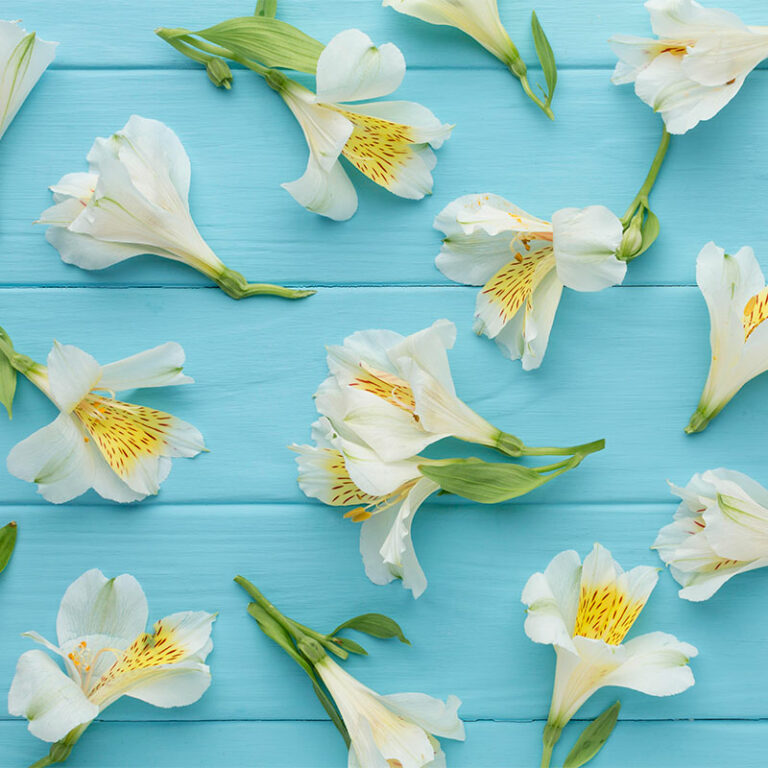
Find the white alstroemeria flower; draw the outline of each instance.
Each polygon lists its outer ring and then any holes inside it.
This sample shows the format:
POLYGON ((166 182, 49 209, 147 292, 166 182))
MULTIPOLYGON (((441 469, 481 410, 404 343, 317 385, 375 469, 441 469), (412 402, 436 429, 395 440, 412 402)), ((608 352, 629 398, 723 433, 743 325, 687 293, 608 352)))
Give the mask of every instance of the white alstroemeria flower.
POLYGON ((316 498, 331 506, 355 506, 344 516, 362 524, 360 535, 360 549, 367 575, 372 582, 383 586, 396 578, 418 598, 426 589, 427 581, 416 556, 411 535, 411 529, 415 513, 426 498, 439 489, 439 485, 421 475, 417 466, 428 461, 417 456, 392 463, 382 462, 371 449, 349 437, 343 438, 324 417, 312 426, 312 435, 315 445, 294 445, 290 447, 298 453, 299 485, 307 497, 316 498))
POLYGON ((392 8, 400 13, 417 18, 427 23, 457 28, 474 39, 507 66, 511 66, 519 60, 519 55, 500 19, 497 0, 383 0, 383 6, 392 8))
POLYGON ((27 33, 17 22, 0 21, 0 140, 33 88, 54 58, 58 43, 44 41, 36 37, 35 32, 27 33))
POLYGON ((682 586, 678 596, 691 601, 707 600, 727 581, 736 575, 768 565, 768 490, 744 474, 720 468, 694 475, 684 489, 673 485, 671 491, 682 499, 672 523, 662 528, 653 546, 670 569, 672 575, 682 586))
POLYGON ((126 574, 108 580, 97 568, 81 575, 66 591, 62 599, 56 623, 57 645, 35 632, 25 634, 61 658, 66 672, 43 650, 26 651, 19 659, 8 697, 9 714, 28 718, 29 732, 45 742, 63 742, 70 748, 94 718, 123 695, 165 708, 191 705, 198 700, 210 685, 211 675, 205 661, 212 648, 210 636, 215 615, 204 612, 179 612, 157 621, 150 632, 146 632, 148 606, 143 590, 134 577, 126 574))
POLYGON ((8 471, 17 477, 37 484, 39 493, 53 504, 68 501, 92 488, 102 497, 120 502, 137 501, 157 492, 171 470, 171 457, 192 457, 205 449, 202 434, 190 424, 164 412, 116 400, 114 394, 122 390, 189 384, 194 380, 183 374, 184 351, 178 343, 170 342, 103 367, 90 355, 76 347, 56 342, 48 356, 47 367, 35 364, 24 374, 59 408, 60 414, 53 422, 14 446, 7 459, 8 471))
POLYGON ((557 211, 550 222, 534 217, 503 198, 491 194, 465 195, 453 201, 435 219, 434 226, 446 235, 435 264, 445 276, 459 283, 484 286, 477 297, 474 330, 494 339, 506 357, 520 359, 525 370, 539 368, 543 359, 564 285, 578 291, 596 291, 623 282, 627 262, 616 258, 623 236, 622 222, 605 206, 592 206, 582 209, 570 208, 557 211))
POLYGON ((650 0, 644 4, 650 13, 652 28, 658 39, 620 35, 611 39, 613 50, 620 59, 612 79, 615 84, 634 83, 636 95, 662 115, 668 132, 682 135, 702 121, 712 118, 736 95, 748 74, 768 55, 768 27, 748 27, 735 15, 725 10, 705 8, 693 0, 650 0))
POLYGON ((641 565, 625 573, 606 549, 597 543, 582 565, 578 554, 571 550, 558 554, 543 573, 536 573, 529 580, 522 593, 522 602, 528 606, 525 628, 526 633, 533 642, 554 645, 557 661, 553 695, 545 736, 545 751, 552 748, 561 730, 590 696, 603 686, 627 687, 650 695, 663 696, 680 693, 693 685, 694 679, 687 662, 698 653, 696 648, 666 633, 653 632, 622 642, 644 606, 658 579, 658 569, 641 565))
POLYGON ((445 702, 421 693, 406 693, 381 695, 370 689, 349 674, 325 654, 315 665, 315 669, 336 703, 351 740, 348 763, 348 768, 446 768, 445 756, 435 736, 463 741, 465 737, 464 725, 457 715, 461 702, 456 696, 449 696, 445 702))
POLYGON ((727 254, 710 241, 702 250, 697 259, 697 283, 707 304, 710 320, 711 363, 707 380, 698 406, 685 430, 689 433, 702 431, 748 381, 768 370, 768 323, 763 323, 768 316, 768 291, 763 274, 751 248, 745 246, 734 255, 727 254))
POLYGON ((329 419, 342 435, 350 430, 360 442, 369 445, 384 462, 396 462, 413 457, 430 444, 451 436, 465 441, 499 448, 519 446, 519 441, 500 431, 476 413, 456 396, 446 351, 454 346, 456 326, 448 320, 438 320, 430 327, 407 337, 388 330, 359 331, 345 339, 342 346, 328 346, 328 364, 331 375, 320 387, 315 395, 317 410, 329 419))
POLYGON ((68 173, 52 188, 55 205, 42 213, 38 223, 49 225, 46 238, 59 252, 63 261, 88 270, 100 270, 140 254, 151 254, 187 264, 218 284, 228 295, 237 298, 266 293, 291 298, 303 298, 314 291, 298 291, 265 284, 249 284, 241 274, 226 267, 201 236, 191 216, 188 199, 191 175, 190 160, 177 135, 165 123, 133 115, 123 129, 108 138, 97 138, 88 155, 89 173, 68 173))
POLYGON ((399 196, 419 200, 431 192, 433 183, 431 172, 437 162, 431 147, 438 149, 450 133, 452 126, 442 123, 423 105, 405 101, 376 102, 351 105, 347 103, 388 95, 398 88, 405 74, 405 61, 399 49, 391 43, 376 47, 368 36, 355 28, 336 34, 321 54, 317 63, 316 93, 283 76, 269 83, 278 91, 300 123, 309 147, 309 162, 301 179, 282 185, 298 202, 309 210, 336 220, 348 220, 357 210, 357 194, 339 160, 342 155, 373 181, 399 196))

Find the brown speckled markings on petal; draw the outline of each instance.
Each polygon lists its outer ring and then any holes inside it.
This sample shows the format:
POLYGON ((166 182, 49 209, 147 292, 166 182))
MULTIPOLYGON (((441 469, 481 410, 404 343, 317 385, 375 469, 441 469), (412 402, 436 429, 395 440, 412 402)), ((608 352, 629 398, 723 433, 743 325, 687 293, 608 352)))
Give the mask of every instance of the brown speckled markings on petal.
POLYGON ((515 252, 511 261, 497 272, 485 285, 481 291, 492 304, 496 305, 502 324, 507 323, 530 298, 538 283, 554 266, 554 258, 552 248, 547 247, 525 254, 515 252))
POLYGON ((335 109, 353 124, 353 131, 343 150, 343 155, 364 174, 380 185, 389 188, 395 183, 399 171, 413 159, 414 153, 412 147, 415 143, 413 129, 409 126, 337 108, 335 109))
POLYGON ((361 362, 360 367, 360 374, 348 386, 360 389, 376 396, 403 410, 412 414, 418 422, 418 418, 414 413, 416 405, 413 392, 407 381, 390 373, 377 370, 361 362))
POLYGON ((167 435, 173 425, 174 417, 167 413, 142 406, 126 403, 97 395, 90 394, 75 408, 74 412, 111 468, 123 479, 129 477, 137 461, 144 457, 164 455, 168 444, 167 435))
POLYGON ((768 286, 761 291, 749 299, 744 309, 742 321, 744 329, 746 341, 749 337, 760 324, 768 318, 768 286))
POLYGON ((377 501, 378 497, 362 492, 355 484, 350 477, 342 455, 339 451, 331 449, 323 449, 326 459, 326 471, 334 478, 330 487, 331 494, 329 504, 336 506, 348 506, 354 504, 368 505, 377 501))

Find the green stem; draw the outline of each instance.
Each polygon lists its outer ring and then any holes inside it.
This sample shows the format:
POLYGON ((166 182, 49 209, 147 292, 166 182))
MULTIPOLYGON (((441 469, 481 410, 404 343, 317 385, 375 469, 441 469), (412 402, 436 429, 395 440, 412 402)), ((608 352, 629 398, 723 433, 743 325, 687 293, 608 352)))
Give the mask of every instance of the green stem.
POLYGON ((221 273, 209 275, 219 287, 232 298, 240 299, 258 295, 271 295, 289 299, 300 299, 313 295, 317 291, 305 289, 293 289, 278 285, 263 283, 248 283, 245 277, 240 273, 234 270, 226 268, 221 273))
POLYGON ((553 750, 553 745, 547 745, 545 744, 543 748, 542 758, 540 768, 549 768, 551 761, 553 750))
POLYGON ((29 766, 29 768, 44 768, 59 763, 65 762, 71 753, 74 746, 90 724, 89 722, 76 727, 72 730, 62 739, 51 746, 48 755, 29 766))
POLYGON ((643 204, 647 207, 649 195, 656 181, 666 155, 670 141, 670 135, 665 126, 663 129, 662 137, 649 171, 643 184, 622 218, 622 223, 625 229, 636 212, 639 204, 643 204))
POLYGON ((529 456, 554 455, 570 455, 577 454, 587 455, 604 449, 605 445, 605 440, 601 439, 592 442, 576 446, 562 447, 535 447, 523 446, 522 451, 522 455, 529 456))
POLYGON ((525 93, 550 119, 554 121, 555 117, 550 105, 543 101, 535 94, 528 81, 526 74, 518 75, 512 67, 509 68, 515 76, 519 79, 525 93))
POLYGON ((548 721, 544 728, 543 737, 543 750, 540 768, 549 768, 551 761, 553 750, 555 745, 559 739, 563 728, 550 724, 548 721))

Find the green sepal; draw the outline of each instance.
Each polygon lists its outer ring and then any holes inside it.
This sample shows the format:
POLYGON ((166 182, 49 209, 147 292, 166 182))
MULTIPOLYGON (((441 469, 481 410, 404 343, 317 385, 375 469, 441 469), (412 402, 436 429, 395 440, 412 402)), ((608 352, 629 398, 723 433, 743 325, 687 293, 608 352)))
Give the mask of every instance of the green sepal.
POLYGON ((563 768, 579 768, 595 757, 605 744, 610 736, 616 724, 621 706, 620 700, 616 702, 607 709, 585 728, 563 764, 563 768))
POLYGON ((18 531, 18 527, 16 522, 11 522, 0 529, 0 574, 4 571, 8 564, 14 551, 16 543, 18 531))
POLYGON ((324 47, 322 43, 288 24, 279 20, 263 16, 249 16, 230 19, 195 33, 193 33, 217 45, 222 46, 238 56, 254 60, 268 67, 278 67, 312 74, 316 72, 317 60, 324 47))
POLYGON ((276 17, 277 7, 277 0, 259 0, 255 10, 254 15, 263 17, 272 18, 276 17))
POLYGON ((557 71, 555 58, 552 48, 534 10, 531 19, 531 27, 537 56, 541 65, 547 88, 546 105, 550 105, 553 98, 557 82, 557 71))
POLYGON ((632 257, 635 258, 643 253, 650 248, 657 238, 660 232, 660 224, 657 216, 650 209, 646 208, 647 215, 642 227, 642 240, 640 248, 632 257))
POLYGON ((344 629, 352 629, 369 635, 376 638, 383 639, 397 638, 403 643, 410 645, 410 641, 405 636, 399 624, 392 619, 382 614, 376 613, 368 613, 353 618, 339 625, 330 635, 332 638, 344 629))
POLYGON ((333 637, 332 642, 339 645, 342 648, 348 652, 360 655, 368 655, 368 653, 364 647, 349 638, 343 637, 333 637))
POLYGON ((542 474, 533 468, 515 464, 489 463, 477 458, 466 458, 439 465, 419 465, 419 470, 422 474, 440 485, 442 490, 480 503, 492 504, 509 500, 524 495, 546 483, 553 476, 542 474))
POLYGON ((314 691, 321 704, 344 739, 347 747, 350 748, 351 740, 348 732, 344 723, 330 698, 320 685, 315 677, 312 681, 314 691))
POLYGON ((12 418, 12 406, 15 395, 17 382, 17 372, 6 353, 12 354, 13 350, 13 346, 10 338, 4 330, 0 327, 0 369, 0 402, 6 409, 8 413, 9 419, 12 418))

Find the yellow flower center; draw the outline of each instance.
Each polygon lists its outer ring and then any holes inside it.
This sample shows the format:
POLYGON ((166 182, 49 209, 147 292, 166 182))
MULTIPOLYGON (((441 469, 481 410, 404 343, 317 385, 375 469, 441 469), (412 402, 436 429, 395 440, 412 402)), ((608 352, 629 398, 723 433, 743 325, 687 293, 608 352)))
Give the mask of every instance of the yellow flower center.
POLYGON ((373 500, 364 506, 360 506, 345 513, 344 517, 352 520, 353 523, 362 522, 402 502, 417 482, 419 479, 413 479, 405 483, 387 495, 376 497, 368 497, 373 500))
POLYGON ((326 456, 324 469, 332 478, 330 504, 336 506, 348 506, 352 504, 361 504, 368 505, 377 501, 378 497, 362 492, 350 478, 343 456, 338 450, 326 449, 326 456))
POLYGON ((598 586, 588 586, 582 585, 574 630, 573 634, 592 639, 602 640, 611 645, 619 645, 637 618, 645 603, 644 601, 632 601, 627 594, 614 583, 609 583, 598 586))
POLYGON ((136 462, 143 457, 161 455, 167 443, 166 434, 173 424, 173 417, 169 414, 142 406, 126 403, 91 393, 79 403, 73 411, 97 446, 110 467, 123 479, 129 476, 136 462))
POLYGON ((353 124, 353 131, 343 150, 343 155, 364 174, 385 188, 391 187, 397 178, 398 172, 407 165, 414 155, 412 147, 414 139, 411 127, 379 118, 348 111, 334 107, 335 111, 339 112, 353 124))
MULTIPOLYGON (((513 250, 513 260, 500 269, 486 284, 481 291, 491 303, 496 305, 503 325, 513 318, 525 303, 530 310, 533 292, 541 280, 554 266, 554 255, 551 247, 544 248, 525 254, 513 250)), ((520 240, 524 247, 529 246, 530 239, 520 240)))
POLYGON ((746 341, 752 333, 768 316, 768 286, 761 291, 749 299, 744 309, 742 321, 746 341))

